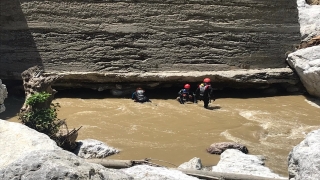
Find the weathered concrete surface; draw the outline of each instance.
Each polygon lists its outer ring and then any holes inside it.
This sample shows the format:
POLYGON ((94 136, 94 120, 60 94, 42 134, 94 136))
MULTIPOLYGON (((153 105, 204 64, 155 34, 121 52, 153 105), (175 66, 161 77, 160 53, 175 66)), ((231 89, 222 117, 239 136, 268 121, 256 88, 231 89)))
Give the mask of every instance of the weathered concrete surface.
MULTIPOLYGON (((196 0, 192 1, 152 0, 107 0, 103 1, 73 0, 66 1, 54 0, 49 1, 31 0, 7 0, 1 0, 1 20, 0 35, 1 39, 0 52, 0 78, 7 79, 20 79, 20 73, 31 66, 38 64, 43 66, 47 72, 98 73, 117 73, 121 75, 129 72, 140 73, 154 71, 158 72, 175 71, 205 71, 213 73, 217 71, 232 71, 236 69, 251 69, 282 68, 286 67, 285 52, 293 50, 293 44, 300 42, 297 6, 295 1, 289 0, 263 0, 259 1, 251 0, 210 1, 196 0)), ((96 76, 92 79, 83 80, 79 77, 73 84, 82 84, 94 82, 108 82, 107 79, 112 79, 112 76, 96 76)), ((70 77, 65 76, 62 82, 67 83, 70 77)), ((118 81, 132 81, 124 77, 118 81)), ((234 86, 233 82, 226 82, 234 86)), ((144 79, 149 82, 153 79, 144 79)), ((200 77, 195 81, 201 81, 200 77)), ((292 75, 285 78, 290 79, 292 75)))

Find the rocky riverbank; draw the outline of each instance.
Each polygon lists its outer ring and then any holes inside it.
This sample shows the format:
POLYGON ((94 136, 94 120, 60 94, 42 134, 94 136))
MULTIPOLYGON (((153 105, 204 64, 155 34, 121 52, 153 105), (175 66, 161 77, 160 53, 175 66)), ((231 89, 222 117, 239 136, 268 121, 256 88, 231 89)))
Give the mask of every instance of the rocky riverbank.
MULTIPOLYGON (((138 179, 150 180, 155 179, 194 180, 198 178, 187 175, 179 170, 179 168, 186 170, 198 170, 202 168, 201 159, 195 158, 183 164, 177 169, 173 169, 162 167, 156 167, 145 165, 140 165, 122 169, 114 169, 106 168, 101 165, 89 162, 73 153, 63 150, 55 144, 55 142, 45 135, 18 123, 11 122, 0 120, 0 152, 0 178, 4 180, 19 179, 85 179, 107 179, 114 180, 121 179, 125 180, 138 179)), ((251 155, 247 155, 237 150, 230 149, 222 153, 220 161, 217 166, 212 167, 212 172, 225 173, 233 173, 237 174, 263 178, 285 179, 276 174, 272 173, 270 169, 263 166, 264 164, 261 158, 251 155)), ((95 156, 98 154, 111 154, 110 151, 106 151, 107 148, 97 148, 93 151, 93 142, 90 140, 91 144, 85 143, 87 147, 83 147, 79 155, 86 158, 95 157, 95 158, 104 156, 95 156), (83 156, 84 152, 87 155, 83 156)), ((99 146, 101 147, 101 142, 98 142, 99 146)))

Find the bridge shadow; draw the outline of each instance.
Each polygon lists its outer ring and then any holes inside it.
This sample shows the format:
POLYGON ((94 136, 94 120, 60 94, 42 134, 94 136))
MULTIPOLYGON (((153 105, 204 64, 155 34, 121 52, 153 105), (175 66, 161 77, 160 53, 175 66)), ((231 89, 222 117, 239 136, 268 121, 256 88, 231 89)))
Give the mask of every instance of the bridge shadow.
POLYGON ((0 79, 4 80, 7 79, 13 80, 17 79, 21 80, 20 74, 25 70, 33 66, 38 65, 42 66, 42 60, 33 37, 32 33, 29 28, 27 21, 23 12, 21 8, 20 0, 1 0, 0 3, 0 65, 0 79))

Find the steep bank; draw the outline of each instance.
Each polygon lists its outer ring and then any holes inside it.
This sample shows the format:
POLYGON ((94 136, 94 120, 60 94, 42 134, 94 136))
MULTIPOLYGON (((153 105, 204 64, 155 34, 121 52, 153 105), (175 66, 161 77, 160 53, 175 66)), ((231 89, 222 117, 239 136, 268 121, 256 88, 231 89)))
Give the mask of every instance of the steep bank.
MULTIPOLYGON (((260 69, 253 76, 260 76, 260 80, 252 82, 270 84, 269 77, 264 76, 265 71, 281 71, 279 79, 276 74, 273 79, 286 84, 288 79, 296 79, 292 72, 283 76, 290 69, 280 69, 286 67, 285 56, 286 52, 293 50, 293 44, 299 43, 300 39, 297 8, 295 1, 285 0, 280 2, 275 0, 257 2, 252 0, 248 1, 243 0, 221 1, 160 1, 156 0, 140 1, 100 1, 72 0, 68 1, 4 0, 0 3, 2 8, 0 33, 1 41, 1 56, 0 78, 5 79, 20 79, 20 73, 29 67, 35 65, 42 65, 48 73, 65 73, 64 78, 60 80, 60 85, 71 86, 77 85, 81 86, 95 83, 126 82, 132 82, 132 77, 126 73, 161 72, 157 79, 143 75, 146 82, 171 80, 167 78, 161 78, 161 73, 186 72, 179 75, 174 73, 173 78, 178 75, 183 82, 185 76, 192 76, 191 81, 201 81, 204 75, 211 75, 215 82, 223 82, 225 86, 239 87, 238 79, 246 79, 247 69, 260 69), (234 78, 223 77, 223 74, 230 74, 235 70, 245 70, 234 78), (197 74, 196 71, 206 71, 206 74, 197 74), (222 74, 220 79, 215 73, 222 74)), ((241 81, 244 88, 248 82, 251 87, 251 82, 241 81)))

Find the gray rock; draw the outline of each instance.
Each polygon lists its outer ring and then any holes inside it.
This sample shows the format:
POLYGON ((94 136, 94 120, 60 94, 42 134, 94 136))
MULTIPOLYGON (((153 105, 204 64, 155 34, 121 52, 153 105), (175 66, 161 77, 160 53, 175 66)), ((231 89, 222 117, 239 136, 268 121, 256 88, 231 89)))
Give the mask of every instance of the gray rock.
POLYGON ((320 97, 320 46, 314 46, 309 48, 301 49, 288 55, 287 60, 287 61, 291 67, 295 69, 300 78, 301 81, 309 94, 314 95, 312 96, 320 97))
POLYGON ((318 5, 308 5, 306 2, 306 0, 297 0, 298 9, 299 13, 299 17, 300 31, 302 38, 303 41, 307 41, 309 40, 313 37, 317 35, 320 35, 320 6, 318 5))
POLYGON ((82 159, 76 156, 72 153, 62 150, 37 150, 30 153, 23 157, 22 157, 4 168, 0 169, 0 180, 13 180, 11 179, 20 180, 47 180, 52 179, 85 180, 89 179, 98 180, 132 180, 133 178, 119 170, 109 169, 97 164, 89 163, 82 159))
MULTIPOLYGON (((111 84, 110 86, 101 88, 101 90, 111 89, 115 89, 118 81, 126 81, 130 82, 130 88, 135 88, 140 86, 152 88, 159 87, 170 87, 173 82, 191 82, 198 83, 202 81, 204 77, 209 77, 215 82, 229 82, 230 84, 235 83, 237 88, 260 88, 260 89, 268 87, 273 84, 289 84, 294 85, 299 83, 299 77, 289 68, 270 68, 266 69, 253 69, 243 70, 217 71, 173 71, 151 72, 143 72, 145 73, 137 72, 124 73, 110 72, 105 73, 97 72, 92 73, 90 72, 78 72, 74 71, 70 72, 49 72, 46 74, 60 75, 66 78, 67 84, 57 84, 60 86, 67 87, 65 88, 83 87, 95 89, 99 89, 101 82, 111 84), (82 81, 91 82, 93 83, 89 83, 79 84, 78 79, 82 81), (155 85, 148 82, 158 82, 161 84, 155 85)), ((123 95, 122 91, 116 90, 118 91, 111 91, 117 95, 123 95)), ((133 89, 130 94, 134 91, 133 89)))
POLYGON ((29 128, 22 124, 13 122, 9 122, 4 120, 0 120, 0 169, 15 161, 25 155, 36 150, 60 150, 61 148, 57 146, 55 142, 46 135, 29 128))
POLYGON ((320 179, 320 150, 319 152, 320 146, 320 129, 310 132, 303 141, 292 149, 289 154, 288 159, 288 166, 289 176, 290 180, 311 180, 320 179))
POLYGON ((210 146, 210 147, 206 149, 208 153, 213 154, 217 154, 219 155, 225 151, 225 150, 230 149, 236 149, 246 154, 248 153, 248 149, 246 148, 247 147, 238 143, 232 142, 222 142, 220 143, 215 143, 211 145, 210 146))
POLYGON ((197 180, 199 179, 191 176, 189 176, 187 175, 181 172, 182 171, 168 169, 163 167, 155 167, 144 165, 139 165, 129 168, 123 170, 123 171, 138 180, 197 180))
POLYGON ((258 176, 274 178, 281 178, 278 174, 273 173, 270 169, 264 166, 264 163, 262 159, 257 156, 245 154, 238 150, 234 149, 226 149, 221 155, 220 160, 217 165, 212 167, 212 171, 215 172, 235 173, 240 174, 254 175, 258 176))
MULTIPOLYGON (((191 82, 198 82, 202 80, 204 75, 210 75, 214 72, 223 72, 227 74, 236 70, 259 69, 272 69, 285 68, 287 64, 284 60, 286 51, 293 50, 292 44, 300 43, 300 34, 296 1, 289 0, 283 1, 276 0, 260 1, 253 0, 211 1, 198 0, 186 1, 177 1, 149 0, 136 2, 136 0, 106 0, 97 2, 96 0, 66 1, 53 0, 49 1, 27 0, 0 0, 0 7, 6 7, 1 10, 1 27, 0 76, 9 79, 20 79, 23 71, 31 66, 38 65, 44 66, 46 73, 67 72, 56 85, 72 87, 87 87, 102 90, 104 85, 112 83, 133 83, 176 82, 177 75, 185 80, 180 80, 190 82, 188 74, 205 71, 210 72, 193 78, 191 82), (146 72, 158 72, 156 76, 135 77, 129 76, 131 72, 142 74, 146 72), (171 71, 186 72, 185 74, 171 74, 173 78, 166 78, 161 75, 171 71)), ((256 86, 289 81, 293 74, 277 73, 277 77, 261 74, 256 74, 258 81, 248 82, 246 76, 238 76, 230 79, 217 73, 212 80, 238 88, 240 82, 249 85, 256 86)))
POLYGON ((200 170, 202 169, 202 165, 201 160, 200 158, 195 157, 191 159, 191 160, 180 165, 178 168, 185 169, 191 169, 200 170))
POLYGON ((86 140, 81 140, 77 142, 78 145, 74 152, 76 155, 82 158, 103 158, 120 152, 116 149, 112 147, 111 147, 100 141, 92 139, 84 139, 86 140))
POLYGON ((4 101, 7 97, 8 93, 5 85, 1 83, 3 82, 2 81, 0 78, 0 113, 5 111, 5 108, 4 101))

